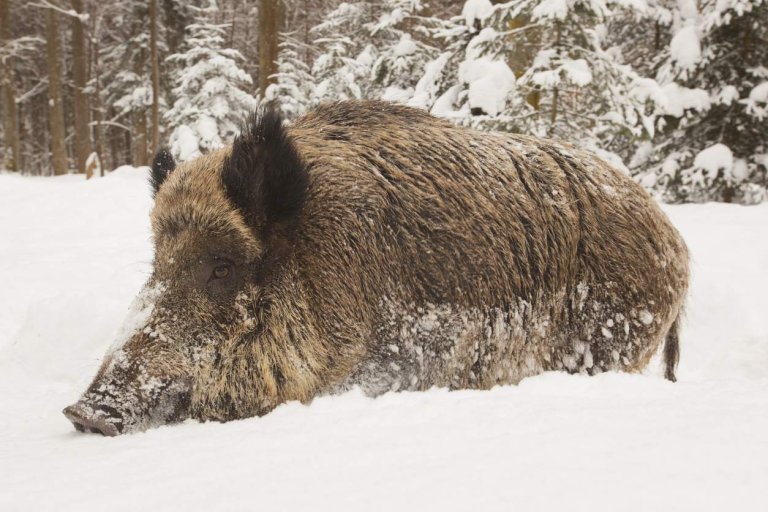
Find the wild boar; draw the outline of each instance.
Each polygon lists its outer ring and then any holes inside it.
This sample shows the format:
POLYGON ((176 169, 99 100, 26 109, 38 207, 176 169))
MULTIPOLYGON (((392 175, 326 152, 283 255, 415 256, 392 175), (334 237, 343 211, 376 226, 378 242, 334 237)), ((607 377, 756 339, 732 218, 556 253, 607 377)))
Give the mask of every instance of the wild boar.
POLYGON ((177 166, 165 151, 157 156, 151 173, 155 202, 151 217, 155 249, 153 273, 134 305, 126 328, 81 399, 63 411, 78 429, 115 435, 188 419, 225 421, 263 415, 285 401, 303 401, 358 386, 372 396, 391 390, 486 389, 550 370, 595 374, 612 370, 640 372, 662 344, 666 377, 672 381, 678 356, 678 325, 688 285, 688 254, 683 240, 651 197, 636 183, 593 154, 563 143, 517 135, 484 133, 455 126, 419 110, 378 101, 349 101, 322 105, 287 127, 271 109, 255 114, 232 145, 177 166))

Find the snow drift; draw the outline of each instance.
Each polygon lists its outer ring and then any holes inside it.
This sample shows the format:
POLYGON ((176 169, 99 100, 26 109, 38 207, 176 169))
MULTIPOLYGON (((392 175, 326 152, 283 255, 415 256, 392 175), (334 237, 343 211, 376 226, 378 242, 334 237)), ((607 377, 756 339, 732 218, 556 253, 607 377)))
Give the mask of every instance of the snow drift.
POLYGON ((624 509, 643 510, 666 507, 691 510, 757 509, 768 484, 768 311, 768 238, 768 205, 747 207, 719 204, 675 206, 665 208, 686 239, 692 252, 693 282, 682 338, 682 357, 676 385, 663 380, 656 364, 644 375, 606 374, 595 377, 549 373, 490 391, 397 393, 370 400, 357 393, 319 399, 309 406, 290 402, 265 417, 223 424, 191 422, 115 439, 76 433, 60 412, 90 380, 150 269, 151 251, 148 212, 152 204, 144 170, 124 167, 104 178, 86 181, 78 176, 33 179, 0 174, 0 436, 0 510, 133 510, 137 508, 205 510, 237 509, 434 510, 576 509, 613 510, 619 502, 624 509))

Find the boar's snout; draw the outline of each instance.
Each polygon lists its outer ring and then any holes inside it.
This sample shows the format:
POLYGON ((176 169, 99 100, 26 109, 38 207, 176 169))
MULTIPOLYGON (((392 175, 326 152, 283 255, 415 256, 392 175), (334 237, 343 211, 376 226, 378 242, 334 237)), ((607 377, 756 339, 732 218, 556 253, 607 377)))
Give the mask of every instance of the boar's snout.
POLYGON ((165 424, 181 422, 188 417, 190 401, 190 385, 186 378, 163 385, 158 383, 155 388, 149 388, 147 384, 138 387, 129 382, 122 388, 112 387, 111 393, 104 394, 96 392, 102 385, 98 379, 79 401, 65 408, 62 412, 78 431, 85 432, 99 433, 105 436, 116 436, 121 434, 138 432, 165 424))
POLYGON ((71 421, 76 429, 81 432, 88 432, 99 433, 105 436, 113 437, 121 433, 123 425, 122 416, 113 408, 106 406, 94 408, 84 402, 80 401, 63 409, 63 414, 71 421))

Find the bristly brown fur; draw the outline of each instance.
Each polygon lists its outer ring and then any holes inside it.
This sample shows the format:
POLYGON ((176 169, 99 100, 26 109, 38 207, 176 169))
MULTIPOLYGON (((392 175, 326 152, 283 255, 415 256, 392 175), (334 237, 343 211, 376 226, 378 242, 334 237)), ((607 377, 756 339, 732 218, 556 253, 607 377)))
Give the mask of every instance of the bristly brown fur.
MULTIPOLYGON (((593 154, 563 143, 517 135, 483 133, 455 126, 419 110, 378 101, 351 101, 322 105, 286 129, 276 114, 266 110, 252 119, 246 132, 231 146, 179 165, 159 190, 152 216, 156 246, 155 267, 148 288, 154 298, 151 319, 122 349, 126 368, 160 382, 189 382, 186 415, 203 420, 226 420, 264 414, 287 400, 309 401, 317 395, 359 386, 372 395, 391 390, 422 390, 434 387, 487 389, 551 369, 592 375, 608 370, 641 371, 665 340, 665 375, 673 381, 678 354, 678 323, 688 286, 688 254, 684 241, 651 197, 636 183, 593 154), (211 293, 196 280, 206 259, 234 261, 238 271, 234 291, 211 293)), ((92 388, 111 376, 109 357, 92 388)), ((138 383, 128 382, 133 402, 141 402, 138 383)))

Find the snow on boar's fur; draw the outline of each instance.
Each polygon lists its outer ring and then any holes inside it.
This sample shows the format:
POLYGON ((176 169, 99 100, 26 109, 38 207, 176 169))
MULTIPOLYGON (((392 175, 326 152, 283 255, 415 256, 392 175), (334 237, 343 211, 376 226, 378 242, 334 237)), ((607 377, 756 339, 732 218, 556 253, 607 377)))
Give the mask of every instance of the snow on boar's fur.
POLYGON ((666 377, 673 380, 678 351, 677 327, 688 284, 688 256, 683 240, 653 200, 635 183, 592 154, 561 143, 515 135, 482 133, 454 126, 418 110, 380 102, 360 101, 325 104, 284 129, 278 115, 268 111, 254 117, 233 145, 177 166, 165 152, 158 155, 152 172, 156 201, 151 215, 156 249, 153 274, 135 303, 125 329, 81 399, 63 411, 78 429, 114 435, 190 418, 222 421, 262 415, 288 400, 310 401, 313 397, 358 386, 373 396, 389 390, 422 390, 432 387, 486 389, 550 370, 596 374, 607 370, 641 371, 665 339, 666 377))

